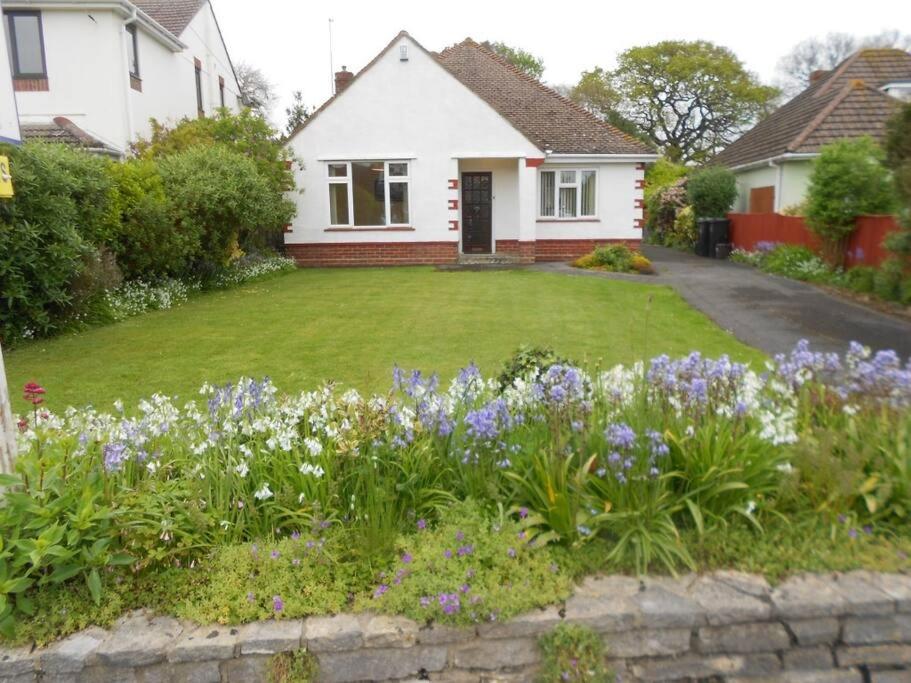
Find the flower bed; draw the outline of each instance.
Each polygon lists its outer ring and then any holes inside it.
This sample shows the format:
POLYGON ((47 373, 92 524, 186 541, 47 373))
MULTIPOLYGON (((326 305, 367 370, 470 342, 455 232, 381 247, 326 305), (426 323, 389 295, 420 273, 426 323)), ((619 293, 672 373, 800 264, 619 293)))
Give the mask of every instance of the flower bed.
POLYGON ((647 274, 653 274, 654 270, 650 260, 637 250, 632 249, 624 244, 598 246, 593 252, 582 256, 573 262, 573 266, 578 268, 611 272, 647 274))
POLYGON ((589 372, 565 362, 543 362, 525 373, 530 354, 495 381, 468 365, 444 390, 435 377, 395 369, 393 388, 384 396, 365 397, 330 386, 295 395, 282 395, 269 379, 202 387, 198 401, 182 402, 157 394, 129 411, 118 403, 110 414, 92 408, 45 412, 41 387, 28 387, 35 412, 22 418, 17 476, 0 480, 8 489, 0 514, 1 625, 7 637, 44 641, 94 622, 109 622, 127 608, 149 606, 198 621, 243 622, 269 617, 291 618, 350 609, 402 613, 420 621, 455 624, 496 621, 568 596, 573 579, 596 568, 660 572, 704 566, 723 548, 748 534, 744 556, 728 562, 775 561, 753 553, 767 533, 802 543, 805 529, 814 529, 812 550, 783 568, 783 573, 824 557, 829 565, 907 567, 908 512, 911 500, 911 368, 889 351, 874 354, 854 344, 844 356, 814 353, 802 342, 792 353, 776 357, 762 374, 726 359, 656 357, 644 365, 589 372))

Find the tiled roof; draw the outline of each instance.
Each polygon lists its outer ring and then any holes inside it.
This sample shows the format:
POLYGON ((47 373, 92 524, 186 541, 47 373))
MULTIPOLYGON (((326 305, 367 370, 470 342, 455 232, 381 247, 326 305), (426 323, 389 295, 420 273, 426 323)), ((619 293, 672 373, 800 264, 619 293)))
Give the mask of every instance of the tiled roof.
POLYGON ((886 122, 901 103, 878 89, 886 83, 911 79, 911 54, 897 49, 865 49, 854 54, 773 113, 718 154, 713 161, 731 167, 765 160, 787 153, 817 153, 821 146, 839 139, 869 135, 877 139, 882 139, 886 122))
POLYGON ((23 140, 40 141, 64 144, 106 154, 119 155, 119 151, 89 134, 64 117, 55 117, 52 122, 42 123, 23 123, 19 125, 23 140))
POLYGON ((180 35, 207 0, 132 0, 135 5, 176 37, 180 35))
POLYGON ((646 154, 655 153, 648 146, 596 117, 581 107, 516 68, 510 63, 492 51, 468 38, 460 43, 445 49, 438 55, 439 62, 461 82, 484 100, 530 140, 541 149, 548 148, 557 153, 600 154, 646 154))
MULTIPOLYGON (((596 117, 576 104, 517 69, 504 59, 470 39, 444 50, 438 54, 428 52, 405 31, 401 31, 377 56, 354 76, 355 80, 370 69, 401 37, 408 37, 421 49, 434 58, 458 80, 485 101, 521 133, 541 150, 549 149, 556 153, 595 154, 654 154, 653 149, 596 117)), ((342 95, 344 90, 330 98, 290 135, 289 139, 320 115, 336 98, 342 95)))

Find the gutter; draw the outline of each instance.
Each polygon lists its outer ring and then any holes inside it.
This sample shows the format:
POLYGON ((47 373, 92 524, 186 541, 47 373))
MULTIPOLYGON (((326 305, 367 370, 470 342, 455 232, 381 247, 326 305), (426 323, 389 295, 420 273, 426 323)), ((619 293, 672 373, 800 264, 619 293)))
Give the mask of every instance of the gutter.
POLYGON ((744 171, 774 165, 781 162, 793 161, 810 160, 814 159, 820 155, 817 153, 799 153, 787 152, 776 156, 748 163, 727 167, 732 171, 744 171))
POLYGON ((577 159, 582 161, 621 162, 652 162, 658 160, 661 155, 657 154, 595 154, 573 153, 557 153, 551 152, 546 154, 547 161, 570 163, 577 159))
POLYGON ((103 0, 84 3, 73 0, 4 0, 3 5, 5 9, 37 9, 44 8, 56 10, 67 10, 86 11, 101 10, 114 11, 124 18, 135 21, 144 28, 154 37, 173 52, 179 52, 186 48, 186 44, 181 41, 173 34, 128 0, 103 0))

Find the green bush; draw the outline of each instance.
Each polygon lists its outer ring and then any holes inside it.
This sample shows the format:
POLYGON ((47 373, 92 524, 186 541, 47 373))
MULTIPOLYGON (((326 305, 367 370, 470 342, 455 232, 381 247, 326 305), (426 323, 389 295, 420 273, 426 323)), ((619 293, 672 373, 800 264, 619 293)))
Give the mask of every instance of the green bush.
POLYGON ((900 287, 899 298, 900 303, 907 306, 911 306, 911 276, 907 276, 902 282, 900 287))
POLYGON ((879 298, 889 301, 899 301, 901 297, 901 287, 903 275, 903 271, 901 263, 898 259, 893 258, 884 261, 876 271, 874 276, 873 291, 879 298))
POLYGON ((843 260, 846 241, 855 229, 856 218, 862 215, 891 213, 896 207, 894 188, 890 172, 883 164, 884 156, 882 151, 870 137, 843 140, 824 146, 814 163, 809 182, 806 217, 808 225, 826 243, 827 259, 839 266, 843 260))
POLYGON ((761 262, 760 268, 767 272, 799 280, 816 281, 825 281, 831 277, 832 271, 820 257, 808 247, 793 245, 780 244, 766 253, 761 262))
POLYGON ((288 222, 293 214, 293 204, 277 194, 266 178, 259 173, 254 160, 221 144, 206 146, 198 145, 162 158, 159 165, 165 189, 173 204, 177 228, 188 240, 198 245, 193 259, 201 274, 213 273, 230 262, 240 244, 254 244, 263 242, 268 234, 288 222))
POLYGON ((596 265, 605 267, 611 271, 620 272, 626 272, 632 269, 634 253, 629 247, 624 244, 609 244, 597 247, 593 252, 596 265))
POLYGON ((51 334, 59 329, 65 316, 71 313, 72 297, 70 286, 113 232, 111 184, 106 170, 109 162, 63 145, 27 143, 19 147, 7 149, 14 178, 16 194, 14 199, 0 202, 0 311, 0 335, 7 344, 18 339, 51 334))
POLYGON ((111 167, 111 175, 114 180, 119 218, 117 230, 111 241, 111 248, 117 256, 119 266, 128 279, 161 277, 185 274, 191 261, 199 252, 199 241, 192 231, 180 229, 175 220, 172 207, 157 165, 153 160, 133 159, 111 167))
POLYGON ((711 218, 723 218, 729 211, 737 197, 736 177, 727 167, 711 166, 699 170, 691 174, 687 182, 687 189, 689 200, 698 219, 711 218))
POLYGON ((654 194, 672 185, 678 180, 686 176, 689 170, 686 166, 672 162, 663 157, 647 167, 645 175, 646 185, 644 192, 644 199, 647 204, 654 194))
POLYGON ((650 243, 672 245, 675 222, 679 211, 687 206, 687 194, 685 185, 676 183, 653 192, 646 202, 646 224, 645 237, 650 243))
POLYGON ((553 683, 561 681, 577 683, 607 683, 616 680, 605 668, 605 646, 600 636, 590 628, 572 623, 561 623, 550 632, 540 637, 539 644, 543 657, 540 673, 538 679, 541 683, 553 683))
POLYGON ((845 276, 845 283, 847 287, 856 292, 861 293, 872 293, 874 288, 874 280, 876 273, 876 268, 869 266, 857 266, 846 271, 845 276))
POLYGON ((550 347, 521 345, 504 364, 498 378, 498 383, 501 388, 512 386, 516 379, 525 379, 532 371, 544 372, 553 365, 564 364, 569 362, 560 356, 550 347))

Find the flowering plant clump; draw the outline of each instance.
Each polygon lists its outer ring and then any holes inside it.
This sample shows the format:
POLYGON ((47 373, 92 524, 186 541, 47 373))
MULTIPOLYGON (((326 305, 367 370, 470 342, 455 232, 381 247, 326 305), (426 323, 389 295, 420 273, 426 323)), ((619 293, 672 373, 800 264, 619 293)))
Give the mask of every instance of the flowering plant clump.
MULTIPOLYGON (((204 385, 195 401, 155 394, 130 409, 116 401, 111 411, 90 407, 53 412, 36 385, 25 389, 43 408, 20 422, 18 472, 6 484, 17 505, 0 506, 0 536, 9 540, 0 559, 17 592, 82 575, 100 593, 104 566, 129 559, 134 569, 194 566, 229 547, 262 544, 253 576, 266 567, 311 562, 293 544, 316 542, 330 532, 341 537, 330 574, 343 564, 370 569, 360 600, 433 619, 489 618, 504 587, 528 579, 532 593, 552 591, 534 577, 553 577, 546 556, 532 551, 547 544, 574 547, 607 541, 606 564, 645 571, 656 564, 671 570, 696 564, 681 532, 703 535, 742 519, 761 532, 764 519, 798 510, 857 516, 858 525, 903 523, 911 509, 911 367, 889 351, 875 354, 855 343, 845 355, 815 352, 803 341, 790 353, 774 357, 762 373, 726 358, 710 359, 695 353, 591 373, 564 361, 535 365, 504 384, 469 365, 444 387, 437 376, 396 368, 388 394, 368 397, 330 385, 292 395, 282 394, 271 380, 245 378, 222 386, 204 385), (80 566, 55 573, 50 558, 29 553, 39 537, 64 539, 89 497, 99 516, 93 523, 79 521, 78 531, 103 549, 80 566), (475 501, 466 514, 476 521, 449 528, 457 503, 475 501)), ((255 601, 233 603, 226 618, 246 619, 253 609, 287 617, 312 608, 297 603, 292 584, 266 582, 253 590, 255 601)), ((8 600, 0 624, 16 610, 8 600)), ((215 613, 216 595, 205 598, 215 613)))

